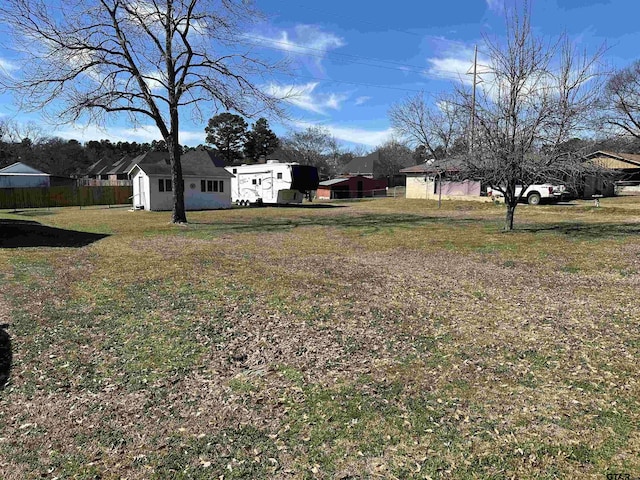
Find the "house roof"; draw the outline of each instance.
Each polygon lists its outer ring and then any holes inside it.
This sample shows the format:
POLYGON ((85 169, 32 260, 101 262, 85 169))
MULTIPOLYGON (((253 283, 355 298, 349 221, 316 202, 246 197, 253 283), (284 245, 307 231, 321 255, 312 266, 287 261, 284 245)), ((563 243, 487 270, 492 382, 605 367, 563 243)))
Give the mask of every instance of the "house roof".
MULTIPOLYGON (((230 178, 234 176, 224 169, 215 165, 207 155, 199 155, 191 156, 183 155, 181 158, 182 172, 183 176, 208 177, 219 177, 230 178)), ((130 174, 137 167, 149 176, 167 176, 171 175, 171 167, 168 152, 147 152, 132 160, 132 166, 128 173, 130 174)))
POLYGON ((599 150, 589 154, 583 157, 588 160, 604 156, 630 164, 634 167, 631 168, 640 168, 640 154, 621 153, 615 152, 611 152, 599 150))
POLYGON ((451 157, 449 158, 439 160, 431 159, 418 165, 413 166, 406 168, 400 170, 400 173, 411 174, 432 174, 450 172, 459 172, 463 165, 463 159, 458 157, 451 157))
POLYGON ((368 155, 361 157, 356 157, 346 164, 342 169, 344 173, 355 174, 359 174, 374 175, 374 168, 376 163, 379 162, 379 153, 380 152, 376 151, 368 155))
MULTIPOLYGON (((378 150, 362 157, 356 157, 346 164, 342 169, 342 173, 354 175, 358 174, 361 175, 369 175, 374 176, 380 173, 380 166, 384 160, 380 155, 380 151, 378 150)), ((414 162, 413 158, 407 157, 398 162, 398 164, 407 167, 412 166, 414 162)))
POLYGON ((217 167, 221 167, 221 168, 226 166, 224 159, 220 158, 217 154, 210 150, 200 147, 199 147, 194 150, 190 150, 182 155, 182 161, 194 159, 196 161, 208 161, 213 163, 217 167))
POLYGON ((124 174, 128 173, 135 164, 133 162, 133 157, 125 156, 118 160, 114 163, 110 165, 110 168, 107 168, 106 171, 102 172, 104 174, 124 174))
POLYGON ((328 180, 320 182, 319 181, 319 186, 332 186, 340 183, 347 182, 348 182, 349 178, 337 178, 328 180))
POLYGON ((27 165, 21 162, 17 162, 1 169, 0 170, 0 175, 33 175, 48 176, 50 175, 27 165))
POLYGON ((89 167, 87 171, 87 175, 97 175, 106 174, 106 171, 110 168, 112 164, 111 160, 107 158, 104 158, 97 161, 89 167))

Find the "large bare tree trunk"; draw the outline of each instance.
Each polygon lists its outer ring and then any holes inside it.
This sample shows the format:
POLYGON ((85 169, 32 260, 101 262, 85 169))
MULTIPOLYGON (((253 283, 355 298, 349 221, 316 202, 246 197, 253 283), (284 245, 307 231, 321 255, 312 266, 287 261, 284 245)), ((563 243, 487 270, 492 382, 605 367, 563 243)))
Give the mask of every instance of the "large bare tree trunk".
POLYGON ((184 183, 182 175, 182 168, 180 160, 180 146, 174 138, 172 145, 169 145, 169 156, 171 164, 172 176, 172 180, 174 185, 173 192, 173 200, 172 223, 186 223, 187 221, 184 200, 184 183))

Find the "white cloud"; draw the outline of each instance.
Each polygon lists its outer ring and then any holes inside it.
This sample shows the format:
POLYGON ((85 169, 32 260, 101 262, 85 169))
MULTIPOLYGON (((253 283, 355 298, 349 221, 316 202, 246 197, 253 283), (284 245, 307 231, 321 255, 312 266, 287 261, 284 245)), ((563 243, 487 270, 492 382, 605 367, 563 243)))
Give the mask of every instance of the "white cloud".
MULTIPOLYGON (((436 49, 440 51, 438 56, 426 59, 430 66, 425 72, 426 76, 463 82, 470 85, 473 81, 472 71, 473 72, 474 49, 462 43, 441 38, 438 38, 433 40, 436 44, 436 49)), ((489 60, 480 55, 478 57, 477 74, 485 74, 489 71, 487 65, 489 64, 489 60)))
POLYGON ((331 49, 338 48, 345 45, 343 39, 329 32, 324 32, 318 27, 314 25, 297 25, 292 32, 282 31, 274 37, 262 36, 256 36, 262 41, 273 44, 276 47, 294 53, 306 54, 310 53, 315 54, 319 53, 323 54, 331 49))
POLYGON ((501 12, 504 8, 504 0, 486 0, 487 5, 489 9, 497 12, 501 12))
POLYGON ((12 62, 8 60, 1 58, 0 59, 0 71, 2 71, 7 74, 9 74, 14 71, 18 70, 18 66, 12 62))
POLYGON ((283 51, 299 60, 315 73, 324 73, 321 64, 328 51, 344 46, 346 44, 343 39, 332 33, 323 31, 318 27, 314 25, 298 25, 291 31, 283 31, 270 35, 246 35, 251 43, 257 43, 283 51))
POLYGON ((328 131, 333 136, 337 139, 342 141, 373 147, 379 146, 392 139, 394 133, 392 129, 388 128, 384 130, 368 130, 360 128, 345 127, 337 125, 325 124, 315 124, 308 122, 300 121, 295 124, 298 128, 305 129, 312 126, 320 126, 328 131))
POLYGON ((358 106, 363 104, 370 100, 373 97, 367 96, 359 96, 361 97, 357 97, 355 101, 355 105, 359 105, 358 106))
POLYGON ((298 85, 282 85, 272 83, 263 88, 268 94, 285 101, 300 108, 314 113, 326 115, 328 110, 339 110, 343 101, 348 97, 344 94, 328 93, 330 94, 313 93, 319 83, 317 82, 310 82, 310 83, 298 85))

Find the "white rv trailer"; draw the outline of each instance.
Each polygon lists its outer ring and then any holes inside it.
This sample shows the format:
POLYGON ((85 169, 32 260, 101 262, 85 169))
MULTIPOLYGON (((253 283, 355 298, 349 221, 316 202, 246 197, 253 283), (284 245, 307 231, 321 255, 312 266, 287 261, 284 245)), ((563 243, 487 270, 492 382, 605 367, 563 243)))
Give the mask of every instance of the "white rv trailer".
POLYGON ((235 176, 231 180, 231 201, 237 205, 262 204, 284 204, 301 203, 307 192, 317 189, 319 179, 316 167, 303 165, 296 163, 281 163, 276 160, 269 160, 264 164, 258 164, 224 167, 235 176))

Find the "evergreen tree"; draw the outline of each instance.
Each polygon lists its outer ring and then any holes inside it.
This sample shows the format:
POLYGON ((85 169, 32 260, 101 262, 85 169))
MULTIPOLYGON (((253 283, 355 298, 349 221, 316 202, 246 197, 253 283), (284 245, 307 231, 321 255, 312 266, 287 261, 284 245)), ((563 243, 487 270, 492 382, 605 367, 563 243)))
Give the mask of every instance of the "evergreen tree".
POLYGON ((225 161, 229 165, 242 158, 242 150, 247 134, 247 124, 241 116, 226 112, 211 118, 205 128, 206 136, 206 142, 215 146, 220 155, 225 161))
POLYGON ((252 130, 247 133, 244 148, 245 157, 253 162, 257 162, 262 156, 267 156, 275 151, 280 146, 280 141, 274 132, 269 128, 268 121, 264 118, 260 118, 252 125, 252 130))

